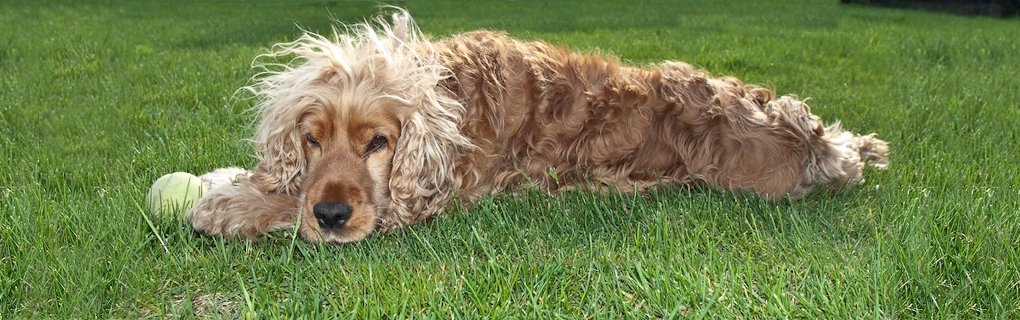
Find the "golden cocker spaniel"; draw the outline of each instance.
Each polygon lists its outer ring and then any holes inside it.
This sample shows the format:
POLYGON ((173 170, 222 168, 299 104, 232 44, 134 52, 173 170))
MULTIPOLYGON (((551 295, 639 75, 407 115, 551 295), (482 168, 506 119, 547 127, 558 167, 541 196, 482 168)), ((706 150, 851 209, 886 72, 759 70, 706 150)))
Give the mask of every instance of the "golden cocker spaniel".
POLYGON ((469 202, 487 194, 527 185, 551 192, 566 188, 640 190, 660 183, 697 184, 714 188, 753 193, 769 199, 799 198, 817 187, 837 189, 860 182, 865 163, 884 169, 888 162, 888 145, 873 134, 861 136, 842 130, 838 123, 827 127, 802 101, 727 77, 714 77, 685 63, 669 61, 647 68, 626 67, 613 57, 577 53, 545 43, 518 41, 502 33, 483 31, 465 33, 434 42, 424 38, 407 13, 400 10, 389 23, 382 20, 349 26, 331 38, 306 33, 295 41, 276 45, 274 51, 258 58, 261 71, 247 88, 256 96, 259 116, 254 142, 262 161, 249 173, 238 174, 234 183, 211 189, 188 214, 194 229, 212 235, 251 238, 299 223, 299 233, 308 242, 352 242, 370 234, 416 224, 442 211, 455 198, 469 202))

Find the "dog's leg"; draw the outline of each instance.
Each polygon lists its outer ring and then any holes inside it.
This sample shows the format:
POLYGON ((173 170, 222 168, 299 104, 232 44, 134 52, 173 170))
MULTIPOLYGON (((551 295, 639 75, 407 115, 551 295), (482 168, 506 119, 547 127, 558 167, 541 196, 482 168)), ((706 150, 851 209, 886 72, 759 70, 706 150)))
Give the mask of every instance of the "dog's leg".
POLYGON ((797 198, 807 193, 817 185, 835 190, 852 185, 860 184, 863 180, 862 176, 865 164, 881 169, 888 167, 888 144, 884 141, 877 139, 874 133, 862 136, 843 130, 838 122, 825 128, 821 119, 811 113, 807 105, 801 101, 785 96, 769 103, 766 107, 766 112, 776 118, 776 126, 792 133, 799 145, 804 151, 803 159, 804 167, 800 185, 789 193, 792 197, 797 198))
POLYGON ((240 178, 238 177, 250 175, 249 171, 236 167, 224 167, 206 173, 200 176, 199 177, 205 187, 205 190, 212 190, 224 186, 231 185, 240 178))
POLYGON ((889 165, 889 148, 887 142, 876 138, 877 134, 872 132, 871 134, 860 136, 854 136, 854 148, 859 154, 862 160, 868 164, 878 169, 887 169, 889 165))
POLYGON ((663 118, 667 139, 683 161, 690 179, 728 190, 751 191, 771 200, 787 196, 799 198, 818 185, 836 189, 860 182, 864 164, 869 163, 881 169, 887 164, 888 145, 872 135, 859 136, 843 131, 838 124, 826 128, 821 119, 811 113, 809 107, 801 101, 787 96, 774 99, 771 91, 745 84, 733 78, 714 78, 683 63, 664 63, 662 71, 665 80, 660 92, 666 100, 677 104, 672 117, 663 118))
POLYGON ((297 198, 289 195, 281 194, 266 194, 262 192, 251 182, 247 176, 241 175, 235 183, 218 187, 208 191, 188 214, 193 227, 197 231, 216 236, 235 237, 242 237, 253 240, 260 235, 291 226, 293 218, 297 216, 297 211, 299 207, 297 198))
POLYGON ((669 62, 662 65, 664 80, 660 93, 665 100, 674 104, 669 110, 670 116, 661 117, 664 139, 678 156, 683 169, 674 176, 674 180, 706 185, 726 190, 752 192, 769 199, 777 199, 789 194, 800 184, 803 158, 803 150, 798 141, 807 138, 792 136, 771 110, 780 108, 772 102, 773 94, 768 90, 746 85, 733 78, 714 78, 683 63, 669 62))

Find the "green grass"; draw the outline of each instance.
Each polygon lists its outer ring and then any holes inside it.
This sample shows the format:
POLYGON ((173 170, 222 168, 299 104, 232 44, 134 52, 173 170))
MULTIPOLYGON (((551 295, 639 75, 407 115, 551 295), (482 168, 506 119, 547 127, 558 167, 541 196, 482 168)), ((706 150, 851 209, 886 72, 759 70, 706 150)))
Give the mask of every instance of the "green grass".
POLYGON ((156 219, 151 229, 144 218, 145 192, 154 178, 172 171, 202 172, 228 165, 252 166, 250 101, 230 99, 250 75, 249 61, 275 42, 294 39, 300 28, 327 33, 332 20, 354 21, 377 12, 376 3, 335 1, 167 3, 96 1, 11 1, 0 5, 0 318, 161 318, 165 314, 203 317, 349 315, 361 318, 432 316, 446 318, 574 318, 703 316, 745 318, 1020 318, 1020 129, 1020 21, 842 5, 834 1, 633 2, 589 1, 581 3, 530 1, 466 4, 440 1, 397 3, 410 8, 424 31, 437 37, 477 28, 502 29, 520 38, 541 39, 583 50, 611 53, 637 64, 674 59, 811 99, 815 113, 862 133, 876 131, 893 144, 892 168, 884 172, 869 170, 866 184, 848 192, 815 194, 801 201, 772 203, 718 192, 664 187, 639 196, 568 193, 555 197, 533 192, 521 197, 498 196, 471 208, 452 208, 443 219, 343 247, 293 243, 289 233, 278 233, 257 244, 197 236, 182 222, 156 219))

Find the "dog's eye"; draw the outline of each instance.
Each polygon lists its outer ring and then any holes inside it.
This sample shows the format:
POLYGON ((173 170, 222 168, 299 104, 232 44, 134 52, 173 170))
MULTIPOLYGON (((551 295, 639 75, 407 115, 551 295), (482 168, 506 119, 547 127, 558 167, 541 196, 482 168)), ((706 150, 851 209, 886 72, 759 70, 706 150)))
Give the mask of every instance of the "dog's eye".
POLYGON ((307 142, 310 146, 318 148, 319 146, 319 141, 314 138, 311 134, 307 134, 306 133, 305 138, 307 142))
POLYGON ((388 142, 387 138, 381 135, 375 135, 369 143, 366 148, 366 154, 368 154, 379 151, 383 149, 387 146, 388 142))

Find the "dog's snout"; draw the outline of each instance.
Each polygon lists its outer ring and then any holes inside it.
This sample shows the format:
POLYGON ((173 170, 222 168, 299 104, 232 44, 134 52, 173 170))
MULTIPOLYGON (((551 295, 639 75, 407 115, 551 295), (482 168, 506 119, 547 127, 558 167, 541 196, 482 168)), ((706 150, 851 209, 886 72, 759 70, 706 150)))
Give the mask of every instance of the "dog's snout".
POLYGON ((352 213, 352 208, 349 204, 342 202, 319 202, 313 206, 313 212, 320 227, 330 229, 340 228, 344 226, 349 219, 352 213))

